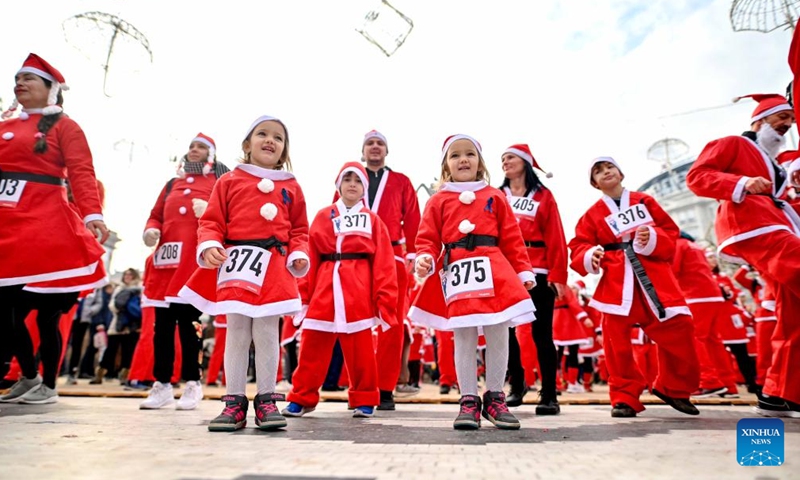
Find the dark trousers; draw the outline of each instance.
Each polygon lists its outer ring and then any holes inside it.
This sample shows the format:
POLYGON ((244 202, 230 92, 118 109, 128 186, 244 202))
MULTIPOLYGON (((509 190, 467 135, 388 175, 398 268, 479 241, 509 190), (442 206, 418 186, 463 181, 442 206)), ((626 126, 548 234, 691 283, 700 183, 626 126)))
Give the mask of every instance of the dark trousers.
POLYGON ((337 389, 339 386, 339 380, 344 362, 343 352, 338 340, 337 340, 334 346, 331 359, 324 383, 323 387, 327 389, 337 389))
POLYGON ((129 369, 135 348, 139 338, 139 333, 133 332, 133 333, 110 335, 108 337, 108 344, 104 353, 99 366, 109 372, 115 372, 117 352, 121 351, 120 369, 129 369))
POLYGON ((175 356, 174 338, 176 325, 178 329, 182 353, 181 372, 182 378, 186 381, 200 381, 200 370, 199 355, 201 344, 194 322, 199 322, 201 312, 191 305, 174 303, 166 308, 159 307, 155 308, 154 352, 154 368, 153 373, 156 380, 162 383, 169 383, 172 375, 175 356))
MULTIPOLYGON (((67 366, 68 370, 68 374, 72 375, 79 376, 77 369, 82 357, 83 350, 86 334, 92 324, 82 322, 78 319, 73 321, 70 343, 71 351, 67 366)), ((90 338, 89 343, 93 343, 93 338, 90 338)))
POLYGON ((753 388, 757 385, 755 380, 756 376, 755 364, 752 357, 750 357, 748 353, 747 344, 729 344, 728 347, 735 358, 739 369, 748 387, 753 388))
POLYGON ((536 278, 537 285, 529 292, 536 309, 536 320, 532 325, 532 335, 537 351, 540 373, 542 380, 541 396, 543 400, 556 399, 556 383, 557 355, 555 346, 553 342, 553 309, 555 301, 555 293, 547 281, 547 275, 537 273, 536 278))
POLYGON ((297 345, 297 340, 293 340, 284 346, 285 352, 286 352, 285 361, 285 365, 283 371, 283 376, 286 381, 291 384, 293 375, 298 366, 297 345))
POLYGON ((579 368, 579 351, 580 345, 575 344, 573 345, 563 346, 559 346, 557 351, 558 361, 557 363, 560 364, 563 360, 563 356, 565 348, 568 350, 568 354, 567 358, 566 367, 571 368, 579 368))

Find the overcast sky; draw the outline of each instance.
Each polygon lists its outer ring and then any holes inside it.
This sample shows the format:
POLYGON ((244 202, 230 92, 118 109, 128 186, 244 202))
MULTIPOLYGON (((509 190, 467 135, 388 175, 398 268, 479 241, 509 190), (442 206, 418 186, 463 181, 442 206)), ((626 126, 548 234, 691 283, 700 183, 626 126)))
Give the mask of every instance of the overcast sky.
POLYGON ((38 2, 34 13, 29 2, 7 2, 3 7, 0 58, 0 96, 7 107, 13 96, 13 78, 28 52, 36 52, 61 70, 72 89, 65 94, 65 111, 84 128, 93 151, 96 171, 107 187, 106 222, 122 238, 110 270, 141 266, 149 250, 141 243, 141 232, 158 192, 175 171, 168 158, 185 153, 198 130, 216 139, 219 159, 233 168, 241 154, 240 144, 251 121, 263 113, 282 118, 288 127, 295 173, 307 197, 309 219, 332 198, 334 175, 344 162, 359 159, 362 135, 375 127, 389 138, 389 167, 407 174, 416 186, 438 176, 440 148, 445 137, 456 132, 469 134, 481 141, 495 187, 502 181, 499 156, 510 143, 528 143, 540 164, 556 176, 545 181, 555 194, 570 239, 577 219, 600 195, 588 185, 587 163, 596 156, 611 155, 620 162, 631 190, 661 171, 659 163, 647 159, 647 147, 667 136, 683 139, 696 155, 709 140, 745 130, 754 103, 730 104, 735 95, 784 91, 791 78, 787 63, 790 31, 733 33, 728 18, 731 0, 581 0, 561 1, 391 0, 395 7, 413 20, 415 27, 404 44, 389 58, 355 31, 364 15, 380 0, 237 1, 209 2, 47 0, 38 2), (70 16, 90 11, 103 11, 126 19, 146 36, 153 52, 152 65, 139 45, 122 46, 111 58, 108 99, 103 93, 103 53, 110 39, 92 30, 66 40, 61 23, 70 16), (723 104, 731 106, 688 115, 673 115, 723 104))

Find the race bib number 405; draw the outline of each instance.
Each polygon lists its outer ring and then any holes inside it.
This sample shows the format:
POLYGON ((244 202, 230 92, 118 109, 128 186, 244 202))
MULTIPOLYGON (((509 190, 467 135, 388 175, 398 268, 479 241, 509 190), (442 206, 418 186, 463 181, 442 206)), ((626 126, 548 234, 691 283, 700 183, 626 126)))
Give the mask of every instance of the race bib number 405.
POLYGON ((372 237, 372 230, 371 219, 368 213, 352 213, 350 214, 346 214, 333 218, 333 231, 335 235, 358 235, 368 237, 372 237))
POLYGON ((238 287, 259 295, 261 290, 272 253, 267 250, 253 246, 235 246, 226 249, 227 259, 219 269, 217 285, 217 289, 238 287))
POLYGON ((445 300, 448 304, 456 300, 472 298, 486 298, 495 296, 490 259, 486 257, 473 257, 451 263, 447 272, 440 272, 445 300))
POLYGON ((635 204, 626 209, 614 214, 609 215, 605 219, 608 225, 614 234, 619 237, 623 235, 634 231, 641 226, 652 225, 654 222, 650 213, 644 204, 635 204))
POLYGON ((508 200, 514 214, 519 218, 534 220, 538 210, 539 203, 528 197, 522 197, 510 196, 508 200))
POLYGON ((156 252, 153 259, 155 268, 177 268, 180 262, 182 250, 182 242, 168 242, 161 245, 156 252))
POLYGON ((17 206, 27 183, 27 181, 14 179, 4 179, 0 181, 0 207, 13 208, 17 207, 17 206))

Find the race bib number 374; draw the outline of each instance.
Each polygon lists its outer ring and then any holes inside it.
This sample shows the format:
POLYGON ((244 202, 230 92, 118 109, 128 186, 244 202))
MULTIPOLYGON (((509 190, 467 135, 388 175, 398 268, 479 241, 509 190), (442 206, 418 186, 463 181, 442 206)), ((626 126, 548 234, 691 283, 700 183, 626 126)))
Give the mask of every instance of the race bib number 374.
POLYGON ((447 272, 440 272, 445 300, 448 304, 456 300, 472 298, 486 298, 495 296, 490 258, 486 257, 472 257, 451 263, 447 272))
POLYGON ((268 250, 253 246, 234 246, 226 249, 227 258, 219 270, 218 274, 217 289, 238 287, 258 295, 262 288, 268 266, 272 254, 268 250))
POLYGON ((607 224, 614 234, 619 237, 628 233, 635 231, 639 226, 652 225, 654 222, 650 213, 644 204, 635 204, 626 209, 610 215, 605 218, 607 224))

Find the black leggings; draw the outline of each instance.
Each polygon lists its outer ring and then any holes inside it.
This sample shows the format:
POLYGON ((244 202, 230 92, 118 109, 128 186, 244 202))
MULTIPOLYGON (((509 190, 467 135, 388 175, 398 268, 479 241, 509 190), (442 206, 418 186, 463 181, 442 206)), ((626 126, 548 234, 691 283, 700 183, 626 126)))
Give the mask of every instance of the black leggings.
MULTIPOLYGON (((579 368, 579 351, 580 345, 575 344, 566 346, 568 349, 568 354, 566 367, 570 368, 579 368)), ((560 364, 563 358, 565 346, 558 346, 558 364, 560 364)))
POLYGON ((283 377, 287 382, 291 384, 293 375, 298 365, 297 346, 297 340, 293 340, 284 346, 285 352, 286 352, 285 361, 285 365, 283 371, 283 377))
POLYGON ((201 312, 191 305, 173 303, 167 308, 159 307, 155 308, 154 351, 154 368, 153 373, 156 380, 162 383, 169 383, 172 376, 175 353, 174 339, 176 324, 178 328, 182 354, 181 371, 182 378, 186 381, 200 381, 200 367, 199 357, 201 344, 194 322, 199 322, 201 312))
POLYGON ((536 274, 537 285, 529 292, 536 309, 536 320, 532 325, 532 335, 537 351, 540 373, 542 380, 541 396, 544 401, 556 399, 556 383, 557 355, 555 346, 553 342, 553 310, 556 294, 549 285, 545 274, 536 274))
POLYGON ((748 387, 755 387, 756 384, 755 379, 756 375, 755 364, 752 357, 749 356, 746 342, 741 344, 729 344, 727 346, 733 354, 737 362, 738 367, 748 387))
POLYGON ((121 350, 121 354, 120 369, 129 369, 136 345, 139 338, 139 333, 135 332, 123 334, 108 335, 108 344, 99 366, 109 372, 115 372, 117 352, 121 350))

